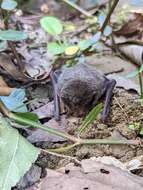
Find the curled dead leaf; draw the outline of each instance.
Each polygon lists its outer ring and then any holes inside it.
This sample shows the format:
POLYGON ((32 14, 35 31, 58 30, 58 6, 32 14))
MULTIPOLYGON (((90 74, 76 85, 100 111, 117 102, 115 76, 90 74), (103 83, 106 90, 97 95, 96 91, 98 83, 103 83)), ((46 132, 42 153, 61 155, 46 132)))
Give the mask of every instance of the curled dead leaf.
POLYGON ((18 69, 14 64, 11 59, 9 55, 7 54, 2 53, 0 56, 0 66, 2 71, 3 69, 2 73, 3 72, 7 74, 13 78, 14 79, 18 81, 22 81, 25 82, 29 80, 23 73, 19 70, 18 69))

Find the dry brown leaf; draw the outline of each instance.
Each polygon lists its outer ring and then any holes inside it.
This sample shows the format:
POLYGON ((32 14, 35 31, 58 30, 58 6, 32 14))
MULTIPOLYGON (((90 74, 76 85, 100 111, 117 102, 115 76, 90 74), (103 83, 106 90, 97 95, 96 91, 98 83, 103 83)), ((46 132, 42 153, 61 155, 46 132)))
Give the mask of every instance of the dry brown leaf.
POLYGON ((46 104, 47 105, 42 106, 37 109, 36 109, 33 111, 32 112, 37 114, 40 120, 41 119, 45 118, 49 118, 53 117, 54 106, 54 102, 53 101, 46 104))
POLYGON ((2 76, 0 76, 0 87, 8 87, 7 83, 5 82, 2 76))
POLYGON ((15 88, 5 87, 0 87, 0 96, 9 96, 11 93, 15 88))
POLYGON ((133 170, 142 169, 143 169, 143 156, 142 155, 137 157, 136 157, 129 161, 124 164, 127 169, 131 171, 133 170))
POLYGON ((67 167, 66 165, 64 172, 63 173, 63 168, 62 168, 61 172, 51 170, 47 169, 47 176, 42 180, 40 190, 82 190, 86 189, 95 190, 128 190, 126 189, 133 190, 141 190, 143 187, 143 182, 142 177, 139 177, 132 174, 128 172, 116 167, 112 165, 107 165, 102 163, 95 160, 88 159, 86 160, 82 160, 81 165, 82 165, 81 169, 80 167, 76 167, 72 165, 71 165, 67 167))
POLYGON ((26 77, 25 76, 22 72, 20 72, 16 66, 14 64, 8 55, 9 54, 4 54, 4 53, 0 55, 0 66, 4 71, 6 73, 16 80, 21 81, 27 81, 30 80, 26 77))
POLYGON ((117 36, 123 36, 129 38, 127 37, 132 37, 137 36, 138 39, 141 39, 143 36, 142 37, 143 29, 143 15, 138 13, 134 13, 133 15, 133 19, 130 20, 121 27, 122 28, 117 31, 114 31, 114 34, 117 36))
MULTIPOLYGON (((39 129, 36 130, 31 132, 31 135, 27 138, 30 142, 34 143, 39 142, 62 142, 66 140, 60 137, 55 135, 51 135, 51 134, 43 130, 39 129)), ((57 129, 57 130, 65 132, 66 131, 66 127, 67 121, 64 116, 62 118, 61 116, 61 121, 60 123, 55 120, 56 119, 51 119, 51 120, 43 124, 51 128, 57 129)))
POLYGON ((112 79, 116 80, 117 84, 116 82, 116 87, 123 88, 126 90, 134 90, 139 93, 140 93, 140 90, 139 85, 138 85, 131 80, 127 78, 120 76, 117 74, 112 74, 108 75, 109 80, 110 79, 112 79))
MULTIPOLYGON (((18 51, 24 58, 26 63, 25 66, 25 73, 27 76, 28 77, 33 79, 34 80, 42 80, 48 77, 52 67, 53 57, 54 56, 47 52, 45 52, 45 48, 37 49, 31 49, 29 52, 27 45, 24 46, 18 49, 18 51)), ((41 36, 40 33, 39 35, 41 36)), ((40 38, 39 36, 38 39, 40 38)), ((33 35, 35 35, 34 33, 33 35)), ((42 38, 44 38, 43 36, 42 38)))

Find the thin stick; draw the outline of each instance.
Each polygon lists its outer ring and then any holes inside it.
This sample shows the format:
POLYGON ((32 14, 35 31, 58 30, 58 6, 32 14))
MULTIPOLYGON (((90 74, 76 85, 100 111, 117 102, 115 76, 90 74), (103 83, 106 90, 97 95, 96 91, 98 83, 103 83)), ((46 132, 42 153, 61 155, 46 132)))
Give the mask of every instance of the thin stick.
POLYGON ((57 152, 52 152, 48 150, 41 149, 42 152, 45 153, 53 155, 57 157, 65 158, 71 160, 75 162, 79 165, 81 165, 80 161, 75 157, 70 156, 56 153, 57 152))
POLYGON ((140 91, 140 96, 142 100, 143 98, 143 85, 142 76, 142 72, 139 72, 138 75, 139 79, 140 91))
POLYGON ((120 0, 114 0, 113 4, 110 8, 107 16, 100 30, 102 34, 104 31, 104 30, 108 23, 113 12, 119 1, 120 0))
POLYGON ((81 8, 81 7, 74 3, 68 0, 61 0, 71 6, 75 9, 82 13, 84 15, 88 17, 93 17, 92 14, 91 14, 87 11, 81 8))

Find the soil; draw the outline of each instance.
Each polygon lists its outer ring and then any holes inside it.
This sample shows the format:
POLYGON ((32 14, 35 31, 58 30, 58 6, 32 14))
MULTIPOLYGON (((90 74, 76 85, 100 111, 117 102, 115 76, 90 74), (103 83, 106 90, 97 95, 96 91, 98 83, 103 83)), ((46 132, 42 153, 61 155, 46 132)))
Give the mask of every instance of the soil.
MULTIPOLYGON (((110 117, 108 121, 104 124, 99 120, 98 120, 91 126, 90 130, 83 135, 83 138, 96 138, 101 139, 110 137, 112 133, 117 138, 118 135, 120 139, 123 138, 129 139, 131 140, 139 138, 138 132, 133 130, 129 129, 129 124, 137 123, 140 122, 140 126, 142 127, 143 123, 143 107, 139 101, 138 100, 138 95, 131 93, 121 89, 116 89, 113 98, 110 117)), ((132 159, 133 157, 138 156, 143 154, 143 150, 141 147, 122 145, 110 145, 112 146, 106 145, 84 145, 75 149, 72 153, 70 151, 70 155, 75 156, 79 159, 88 158, 94 156, 113 156, 120 160, 124 162, 132 159)), ((78 128, 80 123, 78 119, 70 118, 69 121, 68 126, 68 130, 70 134, 75 134, 76 129, 78 128)))
MULTIPOLYGON (((94 123, 86 133, 82 135, 82 138, 90 138, 94 139, 96 138, 100 139, 107 138, 111 138, 111 135, 116 138, 123 139, 133 140, 137 139, 141 139, 137 131, 129 129, 129 124, 140 123, 141 128, 143 124, 143 106, 139 100, 139 96, 133 92, 128 92, 123 89, 117 89, 117 87, 114 91, 114 95, 112 101, 110 117, 106 123, 102 123, 100 120, 100 116, 94 123)), ((124 162, 130 160, 135 157, 143 154, 143 150, 141 146, 121 145, 82 145, 64 153, 64 154, 77 157, 78 160, 89 158, 95 156, 95 157, 102 156, 112 156, 124 162)), ((45 155, 41 155, 38 160, 37 163, 39 166, 51 168, 58 168, 63 166, 67 164, 67 159, 62 159, 55 156, 45 155)), ((76 135, 77 128, 81 125, 82 119, 74 117, 68 117, 67 132, 72 135, 76 135)), ((45 143, 41 146, 45 148, 58 147, 65 146, 65 144, 58 143, 58 144, 49 143, 45 143)))

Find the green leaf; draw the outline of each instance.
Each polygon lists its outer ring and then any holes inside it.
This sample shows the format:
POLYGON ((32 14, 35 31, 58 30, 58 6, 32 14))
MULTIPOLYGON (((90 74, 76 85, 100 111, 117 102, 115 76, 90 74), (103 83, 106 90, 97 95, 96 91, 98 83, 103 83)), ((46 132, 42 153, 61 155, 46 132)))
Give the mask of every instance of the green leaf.
POLYGON ((56 42, 50 42, 52 43, 48 43, 48 51, 55 55, 61 54, 65 52, 65 50, 66 46, 64 44, 60 44, 56 42))
POLYGON ((28 38, 28 36, 25 32, 13 30, 6 30, 4 31, 0 31, 0 40, 4 40, 15 41, 19 41, 24 40, 28 38))
POLYGON ((40 21, 40 23, 43 29, 51 35, 55 36, 61 34, 63 30, 63 26, 60 20, 55 17, 49 16, 45 17, 43 17, 40 21))
POLYGON ((8 45, 7 46, 7 41, 1 41, 0 44, 0 52, 1 52, 7 49, 8 45))
POLYGON ((1 6, 2 9, 10 11, 16 8, 17 6, 17 2, 13 0, 3 0, 1 6))
MULTIPOLYGON (((22 118, 23 119, 29 120, 35 122, 39 122, 39 118, 38 118, 37 114, 29 112, 25 112, 27 113, 14 113, 14 115, 15 115, 22 118)), ((25 125, 25 124, 21 122, 20 124, 25 125)), ((25 129, 25 126, 24 127, 25 129)))
POLYGON ((81 40, 79 43, 80 50, 83 51, 87 49, 92 45, 91 40, 81 40))
POLYGON ((132 124, 129 124, 128 128, 135 131, 138 131, 138 134, 143 135, 143 128, 139 122, 136 122, 132 124))
POLYGON ((97 105, 89 112, 89 114, 85 117, 84 121, 83 121, 81 126, 78 131, 79 133, 80 134, 86 130, 88 129, 89 125, 93 123, 96 119, 99 114, 100 112, 101 114, 102 108, 102 103, 101 103, 97 105))
POLYGON ((91 39, 91 41, 92 45, 93 45, 99 41, 101 37, 101 32, 98 32, 94 35, 93 36, 91 39))
POLYGON ((35 147, 31 144, 24 138, 20 135, 16 129, 12 128, 6 120, 2 119, 0 119, 0 189, 3 190, 11 190, 12 187, 16 185, 16 184, 20 179, 30 168, 32 164, 37 158, 39 153, 40 153, 39 149, 35 147))

